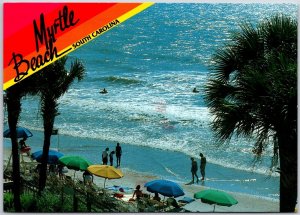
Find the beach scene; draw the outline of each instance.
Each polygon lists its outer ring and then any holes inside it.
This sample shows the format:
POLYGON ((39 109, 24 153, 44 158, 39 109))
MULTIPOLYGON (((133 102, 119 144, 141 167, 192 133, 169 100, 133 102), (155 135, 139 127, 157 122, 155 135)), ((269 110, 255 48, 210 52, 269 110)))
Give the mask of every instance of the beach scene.
MULTIPOLYGON (((257 137, 244 137, 233 135, 230 140, 222 143, 217 139, 212 129, 213 117, 205 100, 205 86, 211 74, 212 58, 216 51, 230 41, 233 32, 239 31, 242 23, 247 22, 255 26, 262 21, 278 14, 283 14, 297 20, 298 6, 294 4, 230 4, 220 3, 216 4, 202 3, 157 3, 139 14, 111 29, 101 36, 83 45, 68 55, 67 68, 74 59, 80 59, 85 68, 85 77, 79 82, 74 82, 68 90, 58 101, 58 114, 53 125, 57 133, 52 134, 50 149, 61 152, 64 156, 80 156, 93 164, 103 165, 102 154, 108 148, 108 152, 115 151, 118 142, 122 149, 120 165, 118 167, 116 154, 113 154, 113 166, 123 174, 121 178, 108 180, 93 175, 93 184, 101 190, 105 180, 105 190, 112 195, 116 194, 112 188, 118 187, 129 188, 127 193, 117 200, 127 202, 132 196, 137 185, 141 185, 141 191, 153 198, 154 192, 147 191, 146 183, 155 180, 165 180, 174 182, 182 188, 184 194, 174 198, 179 203, 184 197, 190 201, 182 203, 181 212, 280 212, 280 175, 278 171, 279 165, 272 165, 274 150, 272 144, 267 145, 258 159, 253 152, 257 137), (219 190, 230 194, 238 203, 225 206, 214 204, 208 204, 195 197, 195 193, 208 189, 219 190), (197 162, 199 182, 191 183, 191 157, 197 162), (200 164, 200 152, 206 157, 205 179, 201 181, 200 164)), ((25 140, 32 153, 43 149, 44 137, 43 120, 40 109, 40 97, 27 95, 21 101, 22 105, 18 125, 29 130, 33 134, 25 140)), ((11 152, 11 138, 3 138, 4 170, 8 169, 11 152)), ((63 174, 77 181, 83 181, 83 171, 75 171, 64 167, 63 174)), ((39 164, 32 157, 21 154, 21 162, 39 164)), ((5 103, 3 131, 8 129, 8 113, 5 103)), ((164 207, 151 212, 164 212, 168 210, 164 207)), ((129 212, 149 212, 138 208, 129 212)), ((161 201, 168 199, 164 195, 159 194, 161 201)), ((111 210, 105 212, 128 212, 111 210)), ((20 168, 25 168, 23 163, 20 168)))

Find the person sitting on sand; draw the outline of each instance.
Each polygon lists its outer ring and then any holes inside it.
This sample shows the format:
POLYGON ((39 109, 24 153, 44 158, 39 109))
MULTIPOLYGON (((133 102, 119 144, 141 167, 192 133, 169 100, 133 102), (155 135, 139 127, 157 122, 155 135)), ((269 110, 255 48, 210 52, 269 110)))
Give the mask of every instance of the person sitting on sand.
POLYGON ((109 92, 107 91, 104 87, 102 91, 100 91, 100 93, 105 94, 109 92))
POLYGON ((136 197, 136 199, 141 199, 139 198, 143 197, 143 194, 141 190, 140 189, 140 185, 138 185, 137 184, 136 189, 133 194, 132 198, 134 198, 135 195, 136 197))
POLYGON ((155 197, 154 195, 153 200, 159 201, 160 203, 161 198, 159 196, 157 192, 155 192, 155 197))
POLYGON ((192 92, 194 93, 198 93, 199 91, 195 88, 197 87, 195 87, 192 92))
POLYGON ((20 144, 20 149, 22 153, 26 153, 29 157, 30 156, 30 152, 31 148, 28 146, 27 146, 25 142, 27 139, 25 136, 21 141, 20 139, 19 146, 20 144))

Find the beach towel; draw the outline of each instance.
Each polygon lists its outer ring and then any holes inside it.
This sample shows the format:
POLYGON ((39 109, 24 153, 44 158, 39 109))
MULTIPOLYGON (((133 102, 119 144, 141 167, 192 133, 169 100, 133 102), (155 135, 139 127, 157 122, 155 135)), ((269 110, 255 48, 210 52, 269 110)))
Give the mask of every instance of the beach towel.
POLYGON ((125 197, 124 196, 124 194, 119 193, 115 193, 114 196, 114 197, 119 198, 125 197))
POLYGON ((185 203, 190 203, 196 200, 194 199, 189 197, 185 197, 182 199, 178 200, 178 202, 185 203))
POLYGON ((114 185, 115 186, 107 187, 104 189, 110 190, 116 192, 130 193, 134 193, 133 192, 134 189, 129 187, 118 186, 114 185))

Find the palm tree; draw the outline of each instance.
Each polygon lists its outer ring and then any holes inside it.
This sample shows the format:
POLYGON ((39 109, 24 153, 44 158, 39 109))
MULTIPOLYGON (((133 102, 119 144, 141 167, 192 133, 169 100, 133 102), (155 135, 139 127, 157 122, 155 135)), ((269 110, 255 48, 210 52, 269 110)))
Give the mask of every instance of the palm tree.
POLYGON ((30 77, 21 82, 17 83, 6 90, 6 100, 5 100, 7 108, 8 116, 8 123, 10 131, 10 135, 12 146, 13 173, 12 177, 13 181, 14 199, 14 206, 16 212, 21 212, 21 208, 20 196, 21 192, 20 188, 21 184, 20 169, 20 161, 19 146, 16 129, 21 111, 21 99, 28 94, 34 94, 35 90, 33 79, 34 78, 30 77))
POLYGON ((205 87, 205 99, 211 112, 215 117, 212 123, 212 128, 218 138, 221 142, 230 139, 233 134, 240 136, 249 136, 253 135, 257 137, 253 150, 257 156, 261 155, 269 142, 273 143, 274 153, 275 158, 279 152, 280 166, 280 212, 294 212, 297 199, 297 22, 289 17, 281 15, 277 15, 260 23, 256 28, 249 24, 245 24, 241 25, 241 31, 234 34, 231 42, 222 49, 218 50, 213 59, 214 61, 212 68, 213 73, 205 87))
POLYGON ((76 60, 71 63, 70 71, 66 70, 65 65, 68 57, 63 57, 52 64, 43 69, 39 74, 40 77, 37 79, 41 82, 38 90, 40 94, 41 98, 41 113, 43 118, 44 130, 44 140, 42 161, 41 168, 39 184, 39 191, 42 191, 44 189, 46 181, 47 165, 48 155, 51 142, 51 136, 55 119, 58 114, 58 99, 64 94, 65 94, 75 79, 82 80, 84 76, 85 70, 83 65, 80 61, 76 60))
POLYGON ((12 174, 14 195, 14 203, 15 211, 17 212, 21 212, 20 192, 20 180, 21 180, 20 176, 19 149, 16 129, 19 118, 19 117, 21 110, 21 96, 22 98, 21 92, 22 92, 18 84, 14 85, 16 86, 10 87, 7 91, 7 103, 8 119, 8 123, 10 131, 10 135, 12 146, 12 150, 13 172, 12 174))

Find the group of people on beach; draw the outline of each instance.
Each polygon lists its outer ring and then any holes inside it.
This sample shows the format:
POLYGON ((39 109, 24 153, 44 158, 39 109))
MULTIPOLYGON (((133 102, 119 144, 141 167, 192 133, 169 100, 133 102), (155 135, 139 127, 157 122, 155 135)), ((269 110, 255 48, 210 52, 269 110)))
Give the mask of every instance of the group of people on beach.
POLYGON ((107 147, 102 153, 102 164, 104 165, 108 165, 108 159, 109 157, 110 165, 111 166, 113 166, 113 162, 114 154, 116 154, 117 162, 117 167, 121 166, 120 165, 122 153, 122 149, 119 142, 118 144, 117 142, 117 145, 115 151, 113 151, 109 152, 109 148, 107 147))
MULTIPOLYGON (((191 162, 192 160, 191 167, 192 179, 191 183, 194 183, 194 179, 196 176, 197 181, 196 181, 198 184, 199 180, 197 173, 198 169, 197 161, 192 157, 191 158, 191 162)), ((202 153, 198 154, 200 155, 200 169, 201 177, 202 175, 201 181, 204 181, 205 179, 205 172, 206 162, 206 158, 202 153)))

